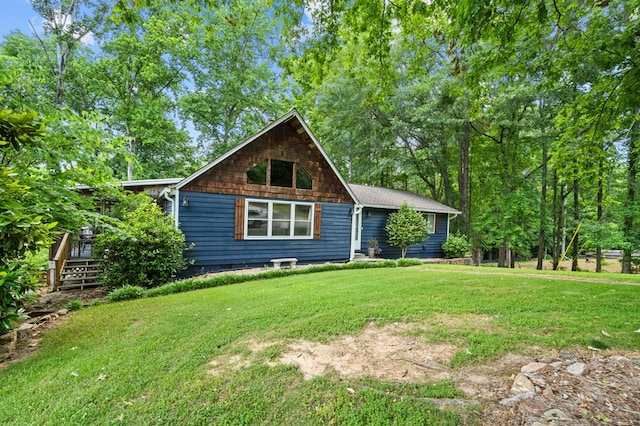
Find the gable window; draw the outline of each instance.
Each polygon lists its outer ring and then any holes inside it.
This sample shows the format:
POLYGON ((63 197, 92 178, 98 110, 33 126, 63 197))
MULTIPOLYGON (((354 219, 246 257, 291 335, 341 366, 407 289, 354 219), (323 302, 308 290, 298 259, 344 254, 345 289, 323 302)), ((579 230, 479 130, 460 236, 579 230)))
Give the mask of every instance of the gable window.
POLYGON ((432 213, 423 213, 423 216, 427 222, 427 225, 428 231, 431 235, 432 234, 436 233, 436 215, 432 213))
POLYGON ((312 190, 312 177, 298 164, 293 162, 269 159, 265 159, 247 171, 247 184, 253 184, 301 189, 312 190))
POLYGON ((267 183, 267 173, 268 163, 266 159, 254 167, 250 169, 247 173, 247 183, 251 184, 255 184, 266 185, 267 183))
POLYGON ((252 200, 247 200, 246 205, 245 228, 246 232, 245 239, 309 239, 313 238, 313 231, 314 205, 309 203, 274 201, 252 200))

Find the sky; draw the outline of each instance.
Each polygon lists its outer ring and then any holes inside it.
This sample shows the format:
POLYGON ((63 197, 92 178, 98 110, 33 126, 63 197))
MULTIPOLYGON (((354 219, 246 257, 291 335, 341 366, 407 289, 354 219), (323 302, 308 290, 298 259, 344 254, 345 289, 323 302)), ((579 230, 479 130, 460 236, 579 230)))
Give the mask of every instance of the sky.
POLYGON ((8 34, 13 30, 19 30, 26 34, 31 35, 33 32, 29 24, 29 19, 37 29, 40 30, 42 20, 36 12, 31 7, 30 0, 0 0, 0 37, 3 37, 8 34))

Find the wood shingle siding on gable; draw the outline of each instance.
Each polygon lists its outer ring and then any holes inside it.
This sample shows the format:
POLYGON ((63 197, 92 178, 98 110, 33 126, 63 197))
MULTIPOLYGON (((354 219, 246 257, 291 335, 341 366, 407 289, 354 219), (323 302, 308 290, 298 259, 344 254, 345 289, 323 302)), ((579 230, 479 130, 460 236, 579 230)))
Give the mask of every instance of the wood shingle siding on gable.
POLYGON ((253 267, 261 267, 270 265, 270 260, 275 258, 296 257, 299 263, 342 262, 350 259, 351 221, 350 210, 353 206, 348 204, 328 203, 316 204, 316 209, 321 204, 322 216, 320 227, 321 231, 321 239, 290 239, 240 240, 236 239, 237 232, 228 218, 234 218, 240 198, 232 195, 180 191, 181 196, 189 197, 189 206, 181 208, 180 219, 180 227, 187 237, 188 243, 194 245, 186 254, 193 263, 184 275, 192 275, 204 272, 253 267))
POLYGON ((296 128, 297 120, 292 120, 270 130, 248 145, 244 147, 183 187, 182 191, 213 193, 260 198, 278 198, 291 200, 342 203, 353 203, 351 197, 316 146, 301 126, 303 132, 299 133, 296 128), (279 160, 299 164, 314 182, 311 190, 247 183, 247 172, 266 159, 279 160))

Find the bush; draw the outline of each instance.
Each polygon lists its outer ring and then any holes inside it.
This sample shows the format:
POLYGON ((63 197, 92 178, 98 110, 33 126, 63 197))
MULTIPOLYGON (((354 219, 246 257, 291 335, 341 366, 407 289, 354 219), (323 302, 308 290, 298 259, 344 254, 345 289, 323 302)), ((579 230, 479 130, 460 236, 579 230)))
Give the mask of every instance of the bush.
POLYGON ((70 311, 73 311, 82 309, 84 307, 83 303, 79 300, 71 300, 73 301, 69 301, 65 306, 66 309, 70 311))
POLYGON ((126 213, 121 227, 107 230, 96 238, 94 251, 96 258, 101 261, 99 276, 103 283, 109 287, 121 287, 127 285, 141 286, 146 288, 155 287, 168 282, 175 278, 176 274, 186 268, 187 264, 183 256, 186 246, 184 236, 179 230, 174 227, 172 219, 164 214, 158 206, 150 197, 146 197, 132 212, 126 213))
POLYGON ((422 265, 423 263, 421 259, 411 258, 406 258, 402 259, 398 259, 397 262, 397 266, 400 267, 404 267, 422 265))
POLYGON ((446 241, 442 245, 442 249, 444 252, 446 258, 456 258, 465 257, 469 251, 470 245, 466 237, 459 234, 449 235, 446 241))
POLYGON ((138 299, 145 296, 145 289, 139 286, 125 285, 110 292, 108 296, 109 301, 113 302, 138 299))

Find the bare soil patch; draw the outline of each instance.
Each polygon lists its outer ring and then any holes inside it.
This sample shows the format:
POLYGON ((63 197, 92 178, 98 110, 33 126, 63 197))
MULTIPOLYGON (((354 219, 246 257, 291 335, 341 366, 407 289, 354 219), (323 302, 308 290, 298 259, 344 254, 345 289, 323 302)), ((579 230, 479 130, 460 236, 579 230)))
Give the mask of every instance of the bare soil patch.
MULTIPOLYGON (((359 335, 342 337, 326 343, 301 340, 288 343, 277 363, 295 365, 307 381, 317 376, 334 372, 345 378, 366 376, 397 383, 409 382, 416 383, 450 380, 468 396, 466 401, 456 401, 456 405, 474 406, 480 403, 482 424, 501 425, 521 424, 532 425, 558 424, 585 425, 604 423, 624 425, 640 424, 640 353, 556 351, 531 348, 531 354, 508 354, 491 362, 460 368, 450 368, 449 361, 456 351, 465 349, 449 344, 431 344, 419 336, 433 325, 396 323, 380 327, 370 322, 359 335), (524 374, 535 388, 529 395, 513 390, 514 379, 530 363, 541 363, 541 369, 524 374), (566 369, 577 361, 588 365, 588 374, 576 377, 566 369), (567 416, 562 421, 560 415, 567 416)), ((260 351, 279 342, 242 342, 244 352, 211 360, 210 374, 224 374, 225 370, 243 368, 255 362, 275 364, 259 357, 260 351)), ((442 401, 441 407, 452 401, 442 401)))

